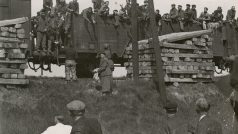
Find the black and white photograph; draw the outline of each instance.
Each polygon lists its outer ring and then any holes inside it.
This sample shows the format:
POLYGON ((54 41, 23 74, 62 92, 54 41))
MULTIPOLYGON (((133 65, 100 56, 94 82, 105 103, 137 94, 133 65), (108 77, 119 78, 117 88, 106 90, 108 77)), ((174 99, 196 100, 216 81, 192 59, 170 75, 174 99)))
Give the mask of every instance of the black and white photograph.
POLYGON ((238 134, 238 16, 236 12, 238 5, 238 0, 0 0, 0 134, 238 134))

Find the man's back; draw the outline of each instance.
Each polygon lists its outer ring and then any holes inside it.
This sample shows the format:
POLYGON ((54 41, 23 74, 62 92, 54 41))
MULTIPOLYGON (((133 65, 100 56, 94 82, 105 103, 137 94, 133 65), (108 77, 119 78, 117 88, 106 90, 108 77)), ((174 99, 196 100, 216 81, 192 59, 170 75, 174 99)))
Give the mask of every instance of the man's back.
POLYGON ((213 119, 207 115, 208 116, 206 116, 202 119, 199 121, 197 128, 197 133, 195 134, 222 134, 223 132, 222 133, 222 128, 221 124, 217 121, 213 119))
POLYGON ((73 124, 71 134, 102 134, 101 126, 97 119, 83 117, 79 119, 73 124))
POLYGON ((41 134, 70 134, 72 127, 68 125, 65 125, 61 123, 59 123, 54 126, 50 126, 52 127, 46 128, 48 129, 41 134))

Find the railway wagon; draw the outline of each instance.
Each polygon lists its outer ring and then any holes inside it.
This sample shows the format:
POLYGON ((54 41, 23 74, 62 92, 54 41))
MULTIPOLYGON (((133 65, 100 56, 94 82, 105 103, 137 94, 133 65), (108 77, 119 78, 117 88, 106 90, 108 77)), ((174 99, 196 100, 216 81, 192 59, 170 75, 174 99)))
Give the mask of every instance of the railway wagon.
MULTIPOLYGON (((122 56, 126 46, 130 41, 130 25, 122 22, 119 27, 114 27, 115 20, 109 17, 107 18, 101 18, 100 16, 96 16, 96 20, 97 24, 91 24, 87 22, 83 19, 81 15, 74 15, 73 18, 73 30, 72 35, 73 43, 78 52, 79 56, 79 68, 82 70, 90 70, 90 66, 94 68, 96 54, 103 46, 103 44, 107 43, 111 45, 111 50, 113 54, 113 60, 117 63, 122 64, 125 60, 122 56), (85 64, 81 65, 80 66, 80 62, 85 64)), ((228 56, 234 55, 238 55, 238 32, 235 25, 231 25, 230 23, 225 22, 219 27, 214 29, 212 34, 213 40, 213 46, 212 46, 214 57, 214 61, 216 65, 221 69, 226 69, 224 58, 228 56)), ((181 32, 180 27, 178 22, 170 22, 162 21, 162 27, 160 35, 163 35, 176 32, 181 32)), ((138 40, 142 40, 146 38, 146 34, 142 22, 138 20, 138 40)), ((191 31, 202 30, 202 26, 197 24, 189 24, 184 26, 184 31, 186 32, 191 31)))

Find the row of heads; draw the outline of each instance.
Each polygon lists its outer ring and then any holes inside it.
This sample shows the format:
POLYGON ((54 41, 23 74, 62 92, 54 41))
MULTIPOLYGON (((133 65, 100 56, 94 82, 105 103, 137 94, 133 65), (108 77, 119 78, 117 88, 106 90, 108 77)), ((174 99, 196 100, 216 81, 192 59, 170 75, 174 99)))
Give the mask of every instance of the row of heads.
MULTIPOLYGON (((80 116, 84 115, 86 107, 85 103, 79 100, 75 100, 71 102, 66 105, 67 108, 70 112, 71 116, 80 116)), ((210 104, 208 102, 203 96, 202 98, 200 98, 196 101, 195 105, 196 107, 196 111, 197 113, 201 113, 208 112, 210 108, 210 104)), ((169 117, 173 117, 178 111, 178 105, 176 103, 168 102, 166 106, 164 107, 169 117)))

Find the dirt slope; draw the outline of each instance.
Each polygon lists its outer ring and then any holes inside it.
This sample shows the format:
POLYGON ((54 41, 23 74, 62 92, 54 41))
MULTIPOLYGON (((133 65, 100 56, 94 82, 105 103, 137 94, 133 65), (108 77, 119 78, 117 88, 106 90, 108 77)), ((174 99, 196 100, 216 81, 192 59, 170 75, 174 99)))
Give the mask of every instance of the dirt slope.
POLYGON ((130 81, 122 82, 115 82, 115 95, 110 97, 101 97, 98 91, 95 90, 90 79, 80 79, 79 81, 66 85, 63 79, 31 78, 30 85, 28 88, 20 89, 8 90, 1 88, 0 93, 1 111, 0 119, 2 131, 1 133, 14 134, 27 134, 40 133, 46 129, 49 125, 53 125, 53 117, 56 115, 61 114, 66 117, 66 124, 70 124, 71 120, 65 107, 66 104, 72 100, 77 99, 83 100, 87 105, 87 116, 98 118, 102 125, 104 134, 150 134, 161 133, 167 124, 178 132, 184 133, 187 127, 187 124, 196 119, 196 114, 194 110, 194 103, 197 98, 204 95, 212 104, 211 115, 218 119, 223 125, 225 134, 231 134, 231 125, 233 112, 228 102, 225 102, 226 98, 214 84, 198 84, 194 85, 188 84, 183 84, 176 87, 172 86, 168 86, 168 95, 171 100, 178 102, 179 106, 179 112, 175 118, 167 120, 165 112, 161 107, 160 98, 158 93, 154 88, 153 84, 149 82, 145 82, 141 81, 138 85, 130 81))

